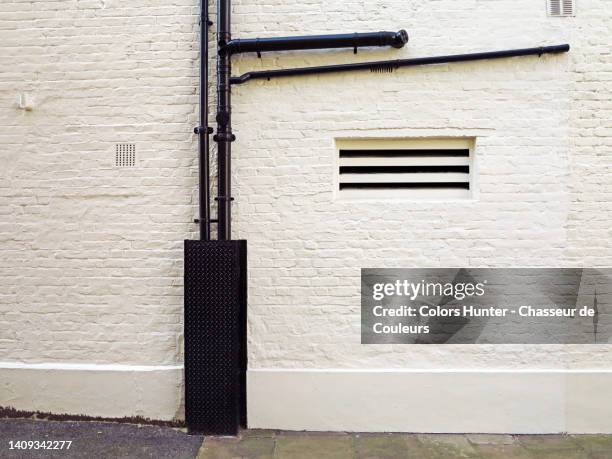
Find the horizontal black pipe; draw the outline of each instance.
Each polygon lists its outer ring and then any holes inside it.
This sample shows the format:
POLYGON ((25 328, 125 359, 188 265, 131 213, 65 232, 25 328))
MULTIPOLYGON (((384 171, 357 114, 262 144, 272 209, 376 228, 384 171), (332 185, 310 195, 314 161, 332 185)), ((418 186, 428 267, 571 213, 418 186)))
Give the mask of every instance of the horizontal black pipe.
POLYGON ((380 32, 303 36, 268 38, 240 39, 231 40, 221 47, 221 51, 231 54, 239 53, 296 50, 342 48, 377 47, 390 46, 401 49, 408 41, 408 34, 404 29, 397 32, 380 32))
POLYGON ((515 57, 519 56, 538 55, 568 52, 571 47, 567 44, 559 45, 499 51, 442 56, 368 62, 299 68, 257 71, 248 72, 240 76, 231 78, 231 84, 241 84, 254 79, 269 79, 279 77, 284 77, 342 72, 362 70, 370 70, 374 72, 390 72, 400 67, 405 67, 471 61, 515 57))

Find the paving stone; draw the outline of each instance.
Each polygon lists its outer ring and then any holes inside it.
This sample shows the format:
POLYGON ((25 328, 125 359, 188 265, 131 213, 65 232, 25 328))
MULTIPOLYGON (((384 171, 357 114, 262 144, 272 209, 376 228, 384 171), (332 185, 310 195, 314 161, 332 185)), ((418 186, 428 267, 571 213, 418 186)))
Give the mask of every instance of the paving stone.
POLYGON ((479 458, 481 456, 464 435, 446 434, 429 434, 427 435, 418 435, 418 439, 424 447, 425 453, 433 459, 466 458, 479 458))
POLYGON ((415 434, 411 435, 406 434, 402 434, 405 444, 407 445, 408 457, 412 459, 430 459, 431 457, 428 453, 423 443, 419 440, 419 436, 415 434))
POLYGON ((240 432, 240 438, 254 437, 259 438, 264 437, 268 438, 273 437, 279 432, 277 430, 259 429, 248 429, 240 432))
POLYGON ((275 440, 271 437, 249 437, 241 440, 236 446, 235 451, 241 458, 256 459, 272 459, 274 454, 275 440))
MULTIPOLYGON (((591 459, 592 457, 587 454, 584 450, 531 450, 530 452, 532 459, 591 459)), ((608 455, 606 459, 611 459, 608 455)))
POLYGON ((230 437, 226 438, 222 437, 206 437, 197 457, 199 459, 225 459, 236 458, 238 457, 235 450, 237 445, 238 445, 239 439, 230 437))
POLYGON ((611 459, 612 455, 609 451, 599 451, 597 452, 592 452, 588 454, 589 459, 611 459))
POLYGON ((354 458, 354 453, 353 438, 348 435, 319 435, 313 436, 309 434, 293 435, 283 435, 275 437, 276 442, 275 455, 276 459, 350 459, 354 458))
POLYGON ((511 435, 493 434, 467 434, 466 436, 468 440, 471 444, 480 445, 511 445, 516 442, 515 438, 511 435))
POLYGON ((503 445, 481 444, 475 447, 479 455, 484 459, 534 459, 534 456, 528 452, 529 451, 517 444, 511 445, 503 445))
POLYGON ((589 452, 603 452, 607 451, 611 453, 609 457, 612 457, 612 436, 608 435, 572 435, 571 438, 584 449, 589 452))
POLYGON ((275 440, 271 437, 241 437, 235 438, 223 438, 209 437, 205 440, 197 459, 272 459, 274 450, 275 440))
POLYGON ((305 437, 303 436, 312 437, 349 437, 354 434, 344 432, 322 431, 277 431, 278 436, 291 437, 305 437))
POLYGON ((415 436, 414 442, 410 442, 409 436, 398 434, 362 434, 354 436, 354 440, 356 455, 357 459, 408 459, 417 458, 421 459, 423 457, 419 452, 423 449, 415 436))
POLYGON ((571 437, 567 435, 522 435, 516 437, 524 447, 530 450, 579 450, 581 449, 578 443, 571 437))

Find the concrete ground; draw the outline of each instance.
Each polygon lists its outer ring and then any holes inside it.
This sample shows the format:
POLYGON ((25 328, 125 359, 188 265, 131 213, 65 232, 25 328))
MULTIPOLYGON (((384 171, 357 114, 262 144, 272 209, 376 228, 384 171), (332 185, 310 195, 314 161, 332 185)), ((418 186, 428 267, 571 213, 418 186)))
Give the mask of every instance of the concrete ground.
POLYGON ((408 458, 423 459, 488 458, 612 459, 612 435, 588 435, 582 436, 546 435, 542 436, 482 435, 347 434, 267 431, 259 430, 245 431, 238 437, 207 437, 187 435, 184 429, 96 422, 53 421, 9 419, 0 421, 0 459, 43 458, 76 458, 117 459, 121 458, 190 459, 228 459, 237 458, 260 459, 393 459, 408 458), (10 449, 10 441, 72 440, 70 449, 56 450, 10 449))

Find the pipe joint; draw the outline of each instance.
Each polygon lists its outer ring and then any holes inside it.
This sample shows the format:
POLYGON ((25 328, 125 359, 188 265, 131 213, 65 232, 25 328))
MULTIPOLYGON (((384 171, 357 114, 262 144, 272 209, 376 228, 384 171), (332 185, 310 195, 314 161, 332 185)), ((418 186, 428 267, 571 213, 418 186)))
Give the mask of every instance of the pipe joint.
POLYGON ((408 43, 409 39, 408 33, 405 29, 401 29, 401 30, 397 32, 391 41, 391 46, 397 49, 399 49, 403 47, 408 43))
POLYGON ((194 127, 194 134, 200 135, 201 134, 212 134, 213 132, 213 128, 211 127, 201 126, 198 126, 194 127))
POLYGON ((218 131, 216 135, 213 136, 213 140, 216 142, 233 142, 236 140, 236 136, 233 133, 229 132, 220 132, 218 131))

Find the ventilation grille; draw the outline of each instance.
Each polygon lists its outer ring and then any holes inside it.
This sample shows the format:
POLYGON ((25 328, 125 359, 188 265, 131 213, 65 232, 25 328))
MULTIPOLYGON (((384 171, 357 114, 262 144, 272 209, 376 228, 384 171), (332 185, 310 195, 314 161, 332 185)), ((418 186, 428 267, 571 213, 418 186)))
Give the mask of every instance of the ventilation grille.
POLYGON ((548 12, 550 16, 557 17, 563 17, 574 16, 575 12, 575 0, 548 0, 548 12))
POLYGON ((120 144, 116 144, 115 149, 115 167, 136 167, 136 148, 135 144, 130 144, 122 143, 120 144))
POLYGON ((376 140, 369 149, 363 143, 357 148, 339 148, 338 189, 340 197, 370 198, 375 199, 383 197, 418 198, 424 197, 467 198, 471 197, 471 149, 463 139, 458 139, 457 145, 453 147, 453 140, 445 139, 438 144, 434 141, 415 141, 414 146, 406 145, 386 145, 386 148, 375 148, 376 140))

